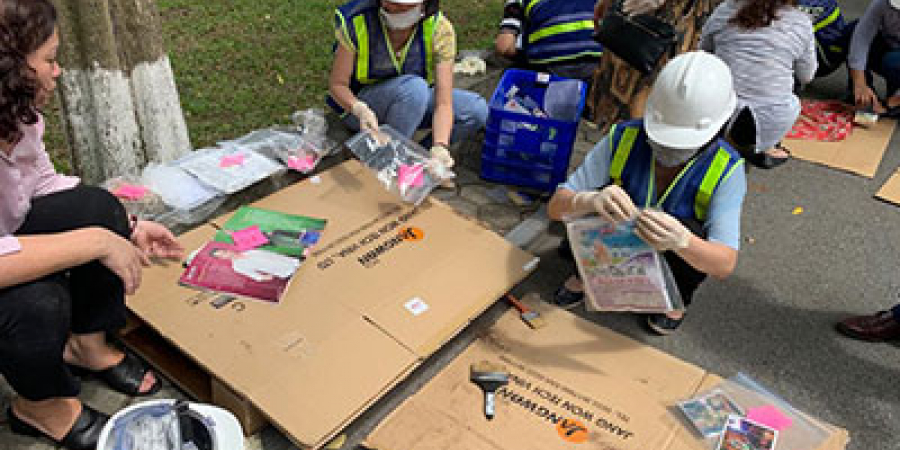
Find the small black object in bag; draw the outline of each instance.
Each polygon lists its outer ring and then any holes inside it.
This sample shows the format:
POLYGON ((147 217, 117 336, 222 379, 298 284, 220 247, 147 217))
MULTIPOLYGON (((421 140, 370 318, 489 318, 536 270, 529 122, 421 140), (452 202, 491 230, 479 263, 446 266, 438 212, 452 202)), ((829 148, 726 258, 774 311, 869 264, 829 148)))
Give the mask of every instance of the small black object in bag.
POLYGON ((603 45, 603 51, 610 51, 636 69, 646 75, 652 72, 665 52, 671 49, 678 39, 674 27, 662 20, 650 15, 644 14, 629 16, 622 11, 622 1, 616 1, 606 12, 594 37, 596 41, 603 45))

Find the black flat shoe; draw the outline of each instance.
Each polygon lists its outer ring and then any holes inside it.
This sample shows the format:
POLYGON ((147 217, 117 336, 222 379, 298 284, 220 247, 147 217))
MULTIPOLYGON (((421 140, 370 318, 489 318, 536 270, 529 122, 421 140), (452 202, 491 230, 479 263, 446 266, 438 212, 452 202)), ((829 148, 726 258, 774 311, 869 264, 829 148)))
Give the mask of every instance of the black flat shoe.
POLYGON ((125 356, 121 362, 107 369, 99 371, 94 371, 69 364, 70 371, 78 375, 92 375, 103 381, 111 388, 123 394, 138 397, 151 395, 159 391, 162 386, 162 381, 158 373, 150 369, 148 365, 135 355, 125 350, 125 356), (141 392, 140 388, 146 373, 154 373, 155 382, 148 391, 141 392))
POLYGON ((584 292, 578 292, 570 290, 564 286, 561 286, 555 293, 551 302, 553 304, 563 309, 569 310, 574 308, 583 302, 585 296, 584 292))
POLYGON ((58 441, 36 428, 18 418, 13 412, 11 406, 7 410, 7 414, 10 430, 16 434, 35 437, 44 437, 59 445, 71 450, 95 450, 102 430, 108 420, 109 416, 83 404, 81 412, 72 427, 64 437, 58 441))

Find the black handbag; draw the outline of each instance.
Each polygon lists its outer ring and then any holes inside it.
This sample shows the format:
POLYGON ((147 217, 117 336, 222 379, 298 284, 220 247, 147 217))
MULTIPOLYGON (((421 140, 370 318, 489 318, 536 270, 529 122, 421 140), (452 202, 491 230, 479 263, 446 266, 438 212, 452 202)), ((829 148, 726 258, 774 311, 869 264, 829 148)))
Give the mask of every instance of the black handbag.
POLYGON ((616 1, 607 10, 593 38, 603 46, 603 51, 610 51, 636 69, 646 75, 652 72, 662 56, 674 46, 677 41, 677 34, 673 26, 662 20, 647 14, 628 16, 622 10, 622 1, 616 1))

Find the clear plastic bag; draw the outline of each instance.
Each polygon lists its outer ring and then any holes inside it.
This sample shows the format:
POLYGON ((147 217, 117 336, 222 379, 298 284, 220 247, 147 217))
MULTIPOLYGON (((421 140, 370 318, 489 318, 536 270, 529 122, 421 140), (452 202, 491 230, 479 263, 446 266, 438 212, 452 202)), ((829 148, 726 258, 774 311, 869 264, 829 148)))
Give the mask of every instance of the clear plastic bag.
POLYGON ((377 177, 387 189, 397 193, 405 202, 418 204, 428 196, 432 190, 445 181, 454 178, 455 174, 448 168, 433 160, 425 149, 403 136, 388 125, 382 125, 377 136, 367 132, 361 132, 349 139, 346 145, 362 163, 374 171, 377 177))
POLYGON ((207 186, 179 167, 165 164, 150 163, 143 170, 141 179, 143 184, 160 197, 163 203, 168 206, 168 210, 156 216, 153 219, 170 227, 179 224, 189 225, 200 222, 210 216, 228 197, 222 192, 207 186))
POLYGON ((139 409, 119 418, 113 425, 111 433, 114 438, 110 440, 113 450, 183 450, 181 434, 177 412, 171 405, 157 405, 139 409))
POLYGON ((661 256, 651 247, 635 234, 633 221, 612 224, 597 216, 585 216, 566 219, 567 234, 581 279, 584 285, 587 300, 585 304, 588 310, 599 311, 624 311, 644 313, 662 313, 683 309, 683 303, 675 285, 673 276, 661 256))
POLYGON ((320 152, 323 157, 331 155, 340 150, 340 145, 335 141, 327 136, 327 122, 324 112, 320 109, 316 108, 306 109, 292 114, 292 121, 303 138, 306 141, 320 152))
POLYGON ((255 183, 278 173, 285 169, 280 164, 250 148, 248 143, 243 146, 229 146, 225 148, 211 148, 197 150, 174 162, 178 166, 197 178, 203 183, 215 189, 230 194, 240 191, 255 183))
POLYGON ((129 174, 111 178, 104 182, 101 186, 117 197, 124 206, 129 214, 145 220, 154 220, 159 216, 168 212, 171 208, 164 203, 161 197, 146 185, 141 177, 129 174))
MULTIPOLYGON (((739 373, 733 377, 723 380, 718 384, 694 397, 696 399, 704 398, 717 393, 724 396, 739 409, 739 415, 759 424, 772 428, 777 432, 777 450, 806 450, 818 448, 829 438, 832 430, 825 424, 796 409, 787 402, 745 374, 739 373), (773 422, 779 422, 778 426, 773 422)), ((720 438, 711 434, 705 437, 707 448, 713 449, 717 448, 720 438)))

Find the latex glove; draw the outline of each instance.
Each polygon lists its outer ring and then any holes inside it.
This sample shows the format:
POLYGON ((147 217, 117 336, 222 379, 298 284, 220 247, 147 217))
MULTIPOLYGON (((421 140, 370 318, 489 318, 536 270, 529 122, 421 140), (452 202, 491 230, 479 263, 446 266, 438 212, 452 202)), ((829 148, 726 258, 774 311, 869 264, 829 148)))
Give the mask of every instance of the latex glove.
POLYGON ((441 145, 436 145, 431 147, 430 151, 430 155, 433 160, 439 163, 448 168, 454 167, 455 162, 447 148, 441 145))
POLYGON ((636 234, 655 249, 661 252, 670 250, 677 251, 688 247, 692 233, 679 221, 674 217, 662 211, 654 210, 645 210, 641 212, 636 221, 636 234))
POLYGON ((632 219, 638 213, 637 209, 628 194, 618 185, 612 184, 599 191, 586 191, 577 193, 573 199, 573 209, 575 213, 591 212, 595 212, 609 222, 616 223, 632 219))
POLYGON ((374 133, 378 133, 379 127, 377 116, 375 114, 366 103, 358 99, 351 107, 351 113, 358 119, 361 130, 374 133))
POLYGON ((624 0, 622 7, 623 11, 628 15, 633 15, 646 14, 656 10, 664 4, 664 0, 624 0))

